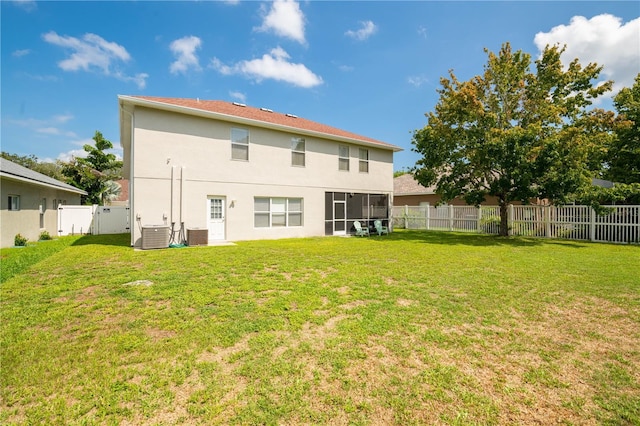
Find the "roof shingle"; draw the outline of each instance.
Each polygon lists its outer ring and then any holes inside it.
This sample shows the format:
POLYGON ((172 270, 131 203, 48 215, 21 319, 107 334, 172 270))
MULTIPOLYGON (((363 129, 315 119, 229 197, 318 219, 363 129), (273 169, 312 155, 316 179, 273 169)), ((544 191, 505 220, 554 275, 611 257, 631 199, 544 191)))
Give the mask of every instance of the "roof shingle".
POLYGON ((70 185, 45 175, 22 166, 8 160, 4 158, 0 158, 0 171, 2 176, 11 178, 12 177, 22 180, 32 181, 32 182, 56 187, 60 189, 80 194, 86 194, 86 192, 70 185))

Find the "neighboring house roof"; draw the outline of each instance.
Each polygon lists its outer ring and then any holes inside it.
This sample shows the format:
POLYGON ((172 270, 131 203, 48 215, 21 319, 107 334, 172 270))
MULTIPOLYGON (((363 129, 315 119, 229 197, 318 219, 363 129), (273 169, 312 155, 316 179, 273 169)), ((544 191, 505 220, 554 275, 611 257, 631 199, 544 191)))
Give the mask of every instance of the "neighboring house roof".
POLYGON ((6 178, 29 183, 35 184, 84 195, 88 194, 84 191, 70 185, 45 175, 22 166, 12 162, 4 158, 0 158, 0 176, 6 178))
POLYGON ((278 113, 266 108, 258 108, 247 106, 241 103, 212 100, 155 97, 145 96, 125 96, 119 95, 120 104, 127 103, 139 106, 172 111, 186 114, 195 115, 275 129, 283 131, 291 131, 333 139, 395 151, 403 151, 400 147, 371 138, 332 127, 290 114, 278 113))
MULTIPOLYGON (((425 187, 416 181, 411 173, 407 173, 394 178, 394 196, 424 195, 435 194, 436 186, 425 187)), ((591 180, 593 185, 608 188, 613 187, 614 183, 610 181, 595 178, 591 180)))
POLYGON ((425 187, 416 181, 411 173, 407 173, 394 178, 394 196, 422 195, 433 194, 435 193, 435 186, 425 187))
POLYGON ((120 194, 116 199, 111 201, 128 201, 129 199, 129 183, 128 179, 121 179, 116 181, 117 184, 120 185, 121 190, 120 194))

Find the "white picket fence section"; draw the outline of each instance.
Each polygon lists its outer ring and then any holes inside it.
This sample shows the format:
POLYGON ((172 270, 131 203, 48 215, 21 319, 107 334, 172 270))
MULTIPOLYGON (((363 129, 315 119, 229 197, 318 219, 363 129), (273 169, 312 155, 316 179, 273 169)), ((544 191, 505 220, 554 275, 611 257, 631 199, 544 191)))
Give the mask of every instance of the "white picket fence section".
POLYGON ((99 235, 104 234, 113 234, 126 233, 130 232, 129 219, 129 207, 123 206, 103 206, 93 205, 88 206, 66 205, 59 205, 58 210, 58 236, 70 235, 87 234, 99 235))
MULTIPOLYGON (((601 215, 589 206, 520 206, 510 205, 508 211, 508 223, 510 235, 622 243, 640 243, 640 206, 605 206, 607 212, 601 215)), ((392 212, 393 226, 398 228, 471 232, 499 234, 500 215, 498 206, 481 206, 483 207, 443 205, 444 206, 394 206, 392 212)))

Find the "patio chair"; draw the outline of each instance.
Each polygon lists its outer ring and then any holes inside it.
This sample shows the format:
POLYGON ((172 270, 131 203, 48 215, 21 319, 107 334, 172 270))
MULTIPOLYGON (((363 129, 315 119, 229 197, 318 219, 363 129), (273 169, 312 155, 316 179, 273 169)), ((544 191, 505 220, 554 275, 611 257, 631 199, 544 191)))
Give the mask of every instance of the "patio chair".
POLYGON ((388 236, 388 228, 387 226, 383 226, 381 221, 379 220, 375 220, 374 222, 374 226, 379 237, 380 235, 387 234, 388 236))
POLYGON ((359 221, 355 221, 353 225, 356 230, 356 236, 370 236, 369 229, 365 227, 362 227, 360 222, 359 221))

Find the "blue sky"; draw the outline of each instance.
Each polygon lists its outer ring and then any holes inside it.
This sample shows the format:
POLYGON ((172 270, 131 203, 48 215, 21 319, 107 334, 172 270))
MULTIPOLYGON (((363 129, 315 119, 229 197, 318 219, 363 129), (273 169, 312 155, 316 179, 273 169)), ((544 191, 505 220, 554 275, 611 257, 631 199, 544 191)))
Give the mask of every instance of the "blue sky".
MULTIPOLYGON (((496 52, 505 41, 535 57, 546 44, 566 44, 565 63, 577 57, 583 63, 596 62, 605 66, 603 77, 615 80, 617 89, 631 85, 640 68, 640 2, 566 2, 304 1, 211 1, 189 2, 144 1, 130 2, 1 1, 1 150, 22 155, 33 154, 44 160, 65 159, 80 154, 97 129, 114 144, 116 153, 120 154, 117 94, 229 100, 296 115, 403 147, 394 157, 395 170, 412 167, 418 157, 411 150, 411 132, 427 124, 424 114, 437 104, 439 79, 452 69, 461 81, 481 73, 486 60, 485 48, 496 52)), ((610 100, 604 99, 600 105, 610 109, 610 100)))

